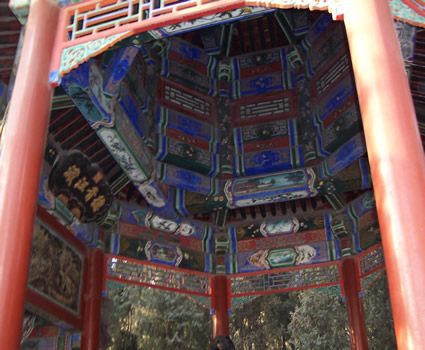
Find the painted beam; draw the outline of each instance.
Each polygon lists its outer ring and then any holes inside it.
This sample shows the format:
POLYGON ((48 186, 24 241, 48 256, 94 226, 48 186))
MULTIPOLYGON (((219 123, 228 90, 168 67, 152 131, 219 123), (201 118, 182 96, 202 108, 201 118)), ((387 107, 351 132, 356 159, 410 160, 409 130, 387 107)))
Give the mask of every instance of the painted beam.
POLYGON ((118 50, 112 58, 112 66, 109 72, 112 76, 107 78, 105 83, 101 70, 93 60, 85 63, 65 76, 62 81, 63 86, 81 112, 115 159, 148 203, 162 216, 166 218, 175 218, 177 215, 171 205, 168 205, 170 199, 167 188, 159 183, 155 175, 155 165, 150 151, 145 144, 140 133, 132 121, 142 118, 140 111, 136 108, 133 118, 128 113, 135 111, 128 108, 128 102, 131 96, 118 100, 113 96, 109 96, 104 91, 105 85, 109 92, 118 93, 118 88, 126 72, 130 67, 129 61, 135 56, 134 49, 127 53, 118 50))

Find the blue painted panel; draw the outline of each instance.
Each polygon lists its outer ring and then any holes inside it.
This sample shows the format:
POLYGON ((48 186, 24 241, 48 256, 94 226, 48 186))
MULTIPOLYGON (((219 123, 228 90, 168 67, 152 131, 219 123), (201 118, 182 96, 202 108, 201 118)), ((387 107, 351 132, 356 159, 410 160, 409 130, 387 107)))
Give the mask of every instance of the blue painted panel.
POLYGON ((334 240, 333 243, 334 241, 335 253, 335 258, 336 260, 340 260, 341 258, 341 251, 340 244, 338 240, 334 240))
POLYGON ((65 90, 70 96, 72 100, 89 123, 93 129, 101 125, 112 127, 113 121, 111 113, 111 100, 104 95, 103 90, 103 78, 101 73, 94 61, 88 61, 64 76, 62 80, 62 85, 65 90))
POLYGON ((332 17, 328 14, 322 14, 316 22, 314 23, 307 36, 303 41, 307 43, 307 46, 311 46, 320 36, 321 34, 325 32, 332 22, 332 17))
POLYGON ((330 217, 329 213, 326 212, 324 216, 324 220, 326 235, 327 240, 331 241, 333 238, 333 236, 330 223, 330 217))
POLYGON ((374 195, 372 191, 366 193, 352 202, 351 205, 352 210, 354 214, 358 217, 360 217, 364 215, 370 211, 375 209, 376 205, 374 195))
POLYGON ((124 202, 120 202, 121 210, 120 222, 130 223, 130 224, 142 226, 146 227, 145 221, 149 211, 147 208, 143 208, 138 205, 124 202))
POLYGON ((205 51, 196 46, 189 43, 177 37, 173 37, 170 41, 170 44, 168 49, 168 53, 173 52, 186 58, 187 59, 202 65, 206 67, 209 65, 210 59, 214 59, 209 56, 205 51))
POLYGON ((106 78, 107 77, 103 87, 104 91, 112 95, 117 95, 121 82, 124 78, 128 71, 132 63, 140 48, 133 46, 129 46, 127 47, 118 49, 113 52, 112 58, 109 62, 105 74, 106 78))
POLYGON ((149 183, 151 184, 137 186, 137 188, 142 195, 148 203, 151 208, 161 217, 166 218, 176 218, 177 214, 174 209, 173 200, 166 197, 162 188, 160 189, 158 184, 154 182, 149 183))
POLYGON ((349 141, 342 146, 325 160, 327 167, 328 173, 332 175, 336 174, 352 163, 366 153, 366 148, 364 140, 363 133, 359 133, 349 141))
MULTIPOLYGON (((129 88, 126 84, 122 84, 120 93, 120 97, 119 102, 121 106, 141 137, 144 138, 146 137, 146 130, 147 128, 143 119, 142 114, 142 108, 140 107, 138 102, 133 95, 129 88)), ((147 96, 139 96, 144 99, 147 100, 147 96)))
POLYGON ((347 74, 345 78, 340 82, 324 97, 319 101, 317 108, 317 113, 320 120, 322 121, 331 113, 335 111, 338 107, 342 105, 347 98, 348 97, 355 92, 355 86, 351 76, 347 74))
POLYGON ((184 189, 176 188, 174 189, 175 193, 175 196, 174 194, 175 200, 175 204, 177 212, 182 216, 185 217, 189 216, 190 214, 187 210, 185 206, 185 191, 184 189))
POLYGON ((359 163, 361 171, 362 185, 361 189, 366 189, 371 188, 372 184, 371 176, 370 172, 369 165, 367 158, 361 158, 359 161, 359 163))
POLYGON ((292 168, 291 163, 291 148, 287 147, 288 148, 280 148, 259 152, 246 153, 243 155, 236 157, 241 157, 241 161, 246 175, 254 175, 258 174, 275 172, 292 168))
POLYGON ((207 176, 201 175, 192 171, 180 168, 175 166, 164 164, 165 170, 160 171, 164 173, 162 181, 165 184, 170 185, 190 191, 206 195, 210 195, 214 190, 214 188, 219 188, 216 184, 212 185, 215 180, 207 176))
POLYGON ((204 123, 193 118, 187 116, 183 114, 170 109, 162 108, 165 113, 167 113, 167 124, 172 127, 187 134, 194 136, 200 137, 209 141, 213 140, 214 134, 214 127, 207 123, 204 123))
POLYGON ((248 78, 240 80, 240 96, 245 96, 255 94, 260 94, 286 88, 285 83, 282 72, 277 72, 269 74, 253 77, 248 78))

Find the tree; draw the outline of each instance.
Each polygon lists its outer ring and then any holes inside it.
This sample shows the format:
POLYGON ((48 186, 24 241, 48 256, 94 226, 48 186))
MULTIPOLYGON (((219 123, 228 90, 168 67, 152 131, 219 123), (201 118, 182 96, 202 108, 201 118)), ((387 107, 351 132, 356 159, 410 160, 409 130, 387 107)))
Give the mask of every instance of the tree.
MULTIPOLYGON (((315 289, 303 291, 260 296, 234 309, 230 319, 230 336, 238 350, 301 350, 312 349, 317 350, 350 349, 346 306, 340 296, 327 294, 315 289)), ((118 284, 118 288, 108 288, 110 295, 114 302, 114 310, 109 320, 109 331, 115 340, 113 350, 176 349, 192 350, 207 349, 212 333, 211 317, 208 310, 183 294, 168 292, 157 289, 118 284)), ((369 285, 365 285, 363 302, 370 349, 389 350, 396 347, 388 288, 384 272, 369 285)))
MULTIPOLYGON (((325 349, 350 349, 348 330, 348 321, 345 304, 340 297, 326 294, 316 290, 307 290, 299 293, 299 299, 291 320, 289 327, 291 341, 297 349, 325 349)), ((386 274, 382 273, 369 287, 365 289, 363 301, 369 348, 382 350, 397 349, 395 338, 388 288, 386 280, 386 274)))
POLYGON ((151 288, 140 287, 128 285, 111 291, 110 296, 114 300, 115 309, 110 321, 117 326, 110 330, 113 334, 115 350, 172 349, 192 350, 206 349, 211 339, 211 318, 209 311, 184 295, 151 288), (135 335, 137 342, 137 347, 130 343, 131 335, 135 335))
POLYGON ((368 337, 368 341, 370 349, 388 350, 397 349, 392 312, 387 281, 386 272, 382 271, 371 285, 365 288, 363 301, 368 337))
POLYGON ((272 350, 279 349, 286 349, 286 345, 289 335, 287 328, 290 321, 290 313, 294 310, 296 299, 294 293, 281 293, 283 294, 266 295, 258 297, 255 299, 245 303, 240 307, 234 310, 230 318, 230 329, 231 337, 234 342, 237 349, 243 350, 266 349, 272 350))
POLYGON ((350 349, 347 316, 345 306, 340 297, 327 294, 314 290, 307 290, 299 292, 297 307, 291 316, 291 321, 289 325, 289 329, 291 341, 295 348, 302 350, 309 349, 322 350, 337 350, 350 349))

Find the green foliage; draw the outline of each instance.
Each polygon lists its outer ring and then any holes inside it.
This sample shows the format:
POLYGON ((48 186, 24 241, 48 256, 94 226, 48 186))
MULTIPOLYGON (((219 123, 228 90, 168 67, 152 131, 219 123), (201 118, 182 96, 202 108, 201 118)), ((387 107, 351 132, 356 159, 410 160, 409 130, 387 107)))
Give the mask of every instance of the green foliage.
MULTIPOLYGON (((230 336, 238 350, 315 350, 350 349, 346 306, 340 297, 311 289, 306 291, 261 296, 245 303, 233 311, 230 317, 230 336)), ((193 300, 184 295, 151 288, 144 288, 128 285, 119 285, 109 290, 114 303, 114 311, 109 321, 109 330, 114 340, 114 345, 110 350, 179 349, 198 350, 207 349, 212 333, 211 317, 208 311, 193 300)), ((387 283, 385 272, 365 290, 365 295, 363 299, 369 346, 371 350, 391 350, 397 348, 395 338, 387 283)))
MULTIPOLYGON (((302 350, 307 349, 323 350, 338 349, 350 349, 346 306, 339 297, 321 293, 315 290, 307 290, 299 293, 299 299, 288 328, 290 333, 290 338, 296 349, 302 350)), ((369 348, 379 350, 397 349, 395 338, 391 308, 385 272, 364 292, 363 302, 365 313, 365 318, 369 348)))
POLYGON ((337 350, 350 349, 346 308, 340 297, 335 296, 323 293, 313 290, 307 290, 299 292, 298 301, 295 311, 291 315, 291 321, 288 327, 292 344, 298 349, 303 350, 307 349, 328 350, 337 350))
POLYGON ((125 331, 120 331, 114 343, 115 350, 120 350, 137 349, 137 336, 132 333, 125 331))
POLYGON ((385 270, 364 292, 365 295, 363 301, 368 338, 369 349, 388 350, 397 349, 392 312, 385 270))
POLYGON ((288 340, 289 334, 287 330, 287 326, 290 321, 290 312, 294 310, 296 301, 295 294, 291 293, 286 294, 264 295, 244 304, 234 311, 230 319, 230 329, 231 337, 235 344, 237 350, 266 349, 272 350, 277 349, 285 349, 285 344, 288 340))
POLYGON ((111 330, 114 341, 114 350, 172 349, 190 350, 207 349, 211 336, 211 317, 208 311, 184 295, 177 293, 173 293, 151 288, 142 288, 134 286, 128 286, 124 288, 112 290, 110 297, 114 300, 115 308, 111 322, 118 326, 111 330), (137 346, 129 345, 125 348, 121 339, 124 331, 135 335, 137 342, 137 346))

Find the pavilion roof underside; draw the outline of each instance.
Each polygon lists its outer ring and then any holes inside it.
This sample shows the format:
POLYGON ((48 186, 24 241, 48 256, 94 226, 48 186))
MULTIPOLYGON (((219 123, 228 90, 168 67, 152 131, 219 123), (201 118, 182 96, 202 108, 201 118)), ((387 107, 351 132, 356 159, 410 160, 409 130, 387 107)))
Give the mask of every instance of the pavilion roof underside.
MULTIPOLYGON (((304 10, 272 10, 209 27, 180 32, 177 25, 161 39, 139 35, 129 38, 65 75, 55 94, 43 175, 46 182, 52 168, 72 150, 79 150, 102 170, 114 196, 113 206, 97 225, 109 232, 106 243, 109 253, 126 258, 206 273, 234 273, 257 272, 332 262, 347 254, 360 254, 380 241, 380 237, 358 103, 343 22, 332 22, 330 15, 304 10)), ((423 32, 418 31, 412 38, 405 26, 406 39, 416 43, 415 50, 405 57, 420 126, 424 100, 421 88, 423 32)), ((70 204, 58 214, 58 202, 47 204, 47 189, 40 185, 40 203, 69 226, 79 238, 93 244, 93 237, 82 233, 90 223, 76 224, 73 214, 84 212, 83 206, 76 211, 70 204)), ((228 20, 235 14, 219 14, 228 20)))

